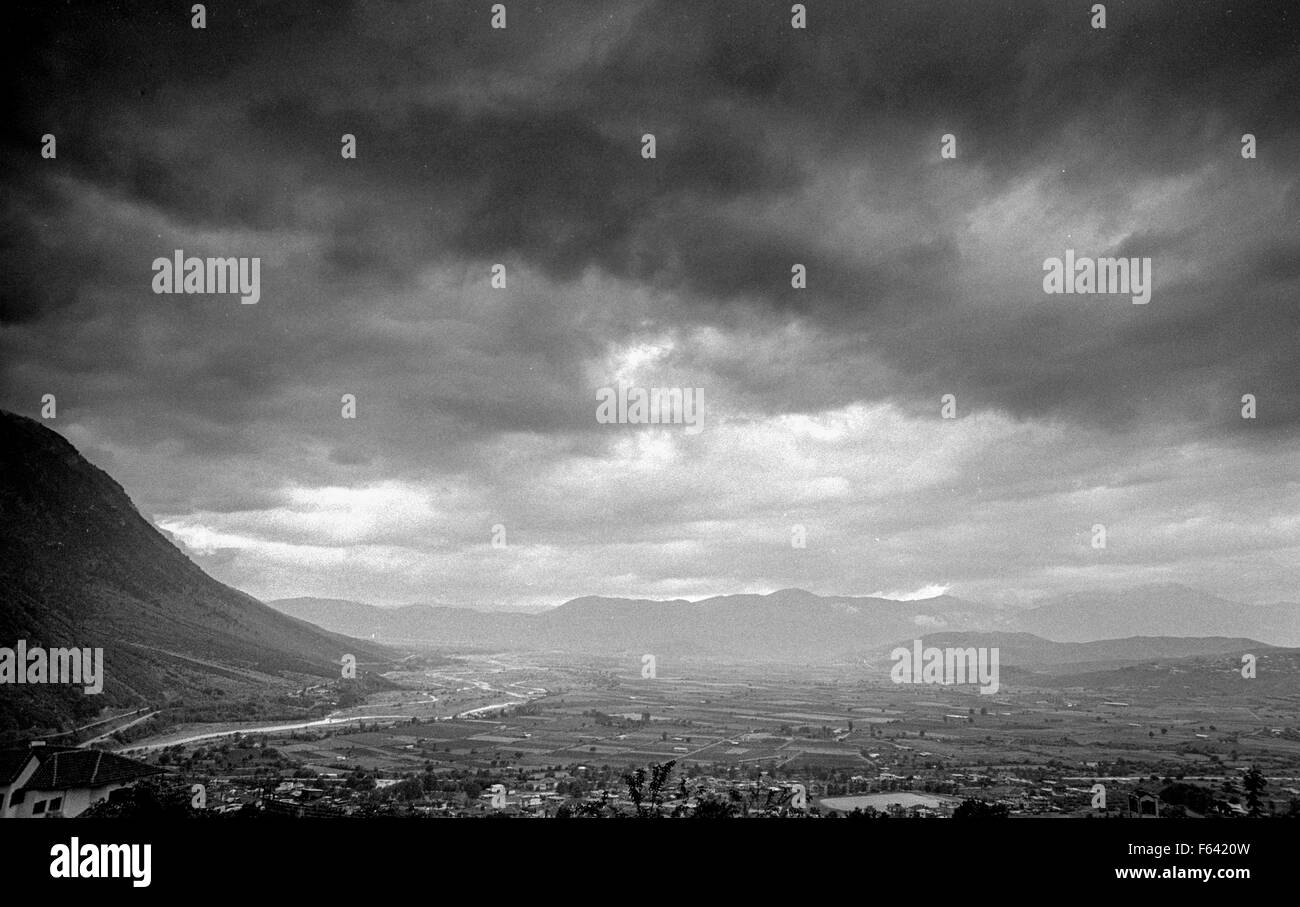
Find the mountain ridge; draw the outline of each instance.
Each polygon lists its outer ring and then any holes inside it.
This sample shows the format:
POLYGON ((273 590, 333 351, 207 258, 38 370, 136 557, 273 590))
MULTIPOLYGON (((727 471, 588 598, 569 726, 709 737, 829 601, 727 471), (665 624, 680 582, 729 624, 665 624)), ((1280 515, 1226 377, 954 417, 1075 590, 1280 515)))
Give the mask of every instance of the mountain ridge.
MULTIPOLYGON (((391 631, 392 616, 401 611, 402 641, 452 645, 521 646, 600 651, 654 651, 649 646, 670 646, 684 653, 770 658, 780 655, 838 659, 900 640, 947 632, 1024 632, 1051 642, 1086 644, 1143 637, 1181 639, 1230 638, 1271 646, 1300 646, 1300 618, 1285 606, 1242 605, 1224 600, 1199 621, 1190 621, 1180 612, 1179 596, 1203 600, 1216 597, 1178 586, 1141 587, 1148 605, 1155 589, 1168 600, 1154 617, 1117 619, 1129 590, 1103 596, 1090 624, 1076 613, 1078 597, 1049 599, 1041 607, 1020 610, 982 605, 946 595, 921 600, 899 600, 865 596, 820 596, 802 589, 714 596, 694 601, 582 596, 532 614, 411 605, 394 610, 349 601, 353 617, 379 638, 391 631), (1057 634, 1053 618, 1064 609, 1070 616, 1057 634)), ((339 629, 346 626, 309 596, 267 602, 297 616, 339 629)))
POLYGON ((196 702, 233 683, 231 673, 249 675, 251 687, 293 674, 320 677, 336 676, 342 654, 383 661, 388 655, 378 646, 366 646, 281 612, 208 576, 139 512, 119 483, 89 462, 65 438, 37 421, 0 409, 0 584, 5 600, 0 612, 0 646, 13 646, 22 638, 31 646, 104 648, 104 692, 88 697, 78 688, 52 684, 12 686, 0 698, 0 730, 57 726, 98 713, 101 708, 186 699, 196 702))

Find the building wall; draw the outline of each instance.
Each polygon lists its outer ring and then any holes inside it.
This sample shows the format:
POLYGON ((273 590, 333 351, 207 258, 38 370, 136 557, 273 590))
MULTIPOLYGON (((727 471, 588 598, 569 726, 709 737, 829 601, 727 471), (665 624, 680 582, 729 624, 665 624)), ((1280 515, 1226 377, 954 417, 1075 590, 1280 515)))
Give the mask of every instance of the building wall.
POLYGON ((17 816, 17 810, 10 806, 10 798, 13 791, 20 789, 34 773, 39 766, 37 760, 32 758, 9 788, 0 788, 3 793, 0 796, 0 818, 8 818, 17 816))
POLYGON ((49 816, 48 807, 46 813, 38 816, 33 813, 36 804, 41 801, 47 801, 62 796, 63 801, 56 815, 67 818, 75 817, 99 800, 107 798, 110 793, 127 785, 120 782, 91 788, 77 788, 65 791, 28 791, 23 803, 14 809, 9 815, 20 818, 40 818, 49 816))

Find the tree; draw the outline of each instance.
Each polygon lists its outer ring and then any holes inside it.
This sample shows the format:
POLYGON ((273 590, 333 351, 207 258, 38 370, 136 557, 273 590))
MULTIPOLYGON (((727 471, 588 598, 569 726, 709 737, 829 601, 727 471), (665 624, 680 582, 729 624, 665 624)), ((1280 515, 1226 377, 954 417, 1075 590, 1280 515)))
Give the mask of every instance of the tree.
POLYGON ((646 774, 644 769, 639 768, 634 772, 626 773, 623 779, 628 789, 628 795, 636 810, 638 816, 644 816, 646 812, 643 802, 644 798, 644 786, 646 774))
POLYGON ((651 769, 651 779, 649 788, 652 808, 657 816, 662 800, 663 790, 675 765, 675 759, 662 764, 652 764, 651 769))
POLYGON ((575 806, 573 812, 573 817, 581 817, 600 818, 604 816, 607 809, 614 810, 608 803, 608 791, 603 791, 599 802, 582 801, 575 806))
POLYGON ((169 778, 159 779, 150 778, 111 792, 107 799, 101 799, 80 814, 79 818, 171 819, 195 817, 205 815, 191 807, 191 794, 188 787, 169 778))
POLYGON ((954 810, 953 818, 1007 818, 1009 814, 1009 809, 1005 804, 989 802, 972 798, 967 798, 954 810))
POLYGON ((732 818, 735 814, 736 805, 711 796, 700 800, 693 814, 693 818, 732 818))
POLYGON ((1249 815, 1253 817, 1260 817, 1263 813, 1261 794, 1267 784, 1267 780, 1257 766, 1253 766, 1243 774, 1243 786, 1247 792, 1247 804, 1249 815))
POLYGON ((664 788, 675 764, 675 760, 660 764, 651 764, 648 783, 646 770, 638 768, 635 772, 627 773, 623 779, 628 789, 628 795, 636 809, 638 817, 659 817, 664 788), (648 794, 649 806, 644 803, 648 794))
POLYGON ((845 816, 848 818, 857 819, 864 818, 873 819, 877 818, 882 819, 890 817, 887 812, 881 811, 872 806, 868 806, 864 808, 856 808, 845 816))

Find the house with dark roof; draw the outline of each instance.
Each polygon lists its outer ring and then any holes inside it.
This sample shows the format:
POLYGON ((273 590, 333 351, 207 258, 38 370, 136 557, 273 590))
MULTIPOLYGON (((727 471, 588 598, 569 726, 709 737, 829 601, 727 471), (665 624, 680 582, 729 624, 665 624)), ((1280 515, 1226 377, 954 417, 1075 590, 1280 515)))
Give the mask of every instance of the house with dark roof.
POLYGON ((74 817, 115 790, 128 786, 145 777, 163 773, 163 769, 100 750, 41 746, 20 750, 0 751, 0 818, 55 817, 74 817))

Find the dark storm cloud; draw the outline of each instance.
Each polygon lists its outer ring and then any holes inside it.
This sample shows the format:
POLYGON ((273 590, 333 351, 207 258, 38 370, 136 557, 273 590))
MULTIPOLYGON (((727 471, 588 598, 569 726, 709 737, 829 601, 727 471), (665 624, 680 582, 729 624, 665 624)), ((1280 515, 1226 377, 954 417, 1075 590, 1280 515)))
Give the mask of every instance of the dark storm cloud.
MULTIPOLYGON (((967 212, 956 205, 927 212, 886 256, 824 248, 817 233, 739 221, 730 201, 799 208, 811 178, 855 160, 871 170, 878 199, 897 207, 933 181, 938 133, 958 134, 961 168, 981 168, 996 190, 1068 154, 1057 194, 1102 208, 1144 179, 1214 167, 1232 181, 1236 138, 1248 125, 1261 131, 1265 152, 1255 172, 1276 174, 1276 153, 1296 139, 1296 22, 1284 5, 1108 4, 1108 29, 1089 29, 1086 15, 1060 4, 945 3, 929 17, 901 4, 814 4, 808 33, 790 32, 787 4, 728 3, 703 7, 672 4, 552 5, 512 9, 514 28, 495 34, 481 26, 482 10, 458 4, 355 5, 293 11, 285 3, 212 7, 206 34, 169 6, 24 9, 17 24, 37 38, 14 63, 22 100, 6 153, 27 180, 9 212, 4 318, 29 321, 75 294, 77 275, 119 272, 104 255, 39 244, 33 209, 58 219, 30 151, 31 136, 49 128, 60 132, 62 171, 107 194, 154 208, 175 224, 222 229, 305 229, 326 236, 321 275, 342 285, 404 287, 434 261, 519 259, 563 283, 594 267, 619 278, 675 290, 692 304, 663 312, 665 322, 728 325, 730 304, 759 304, 779 318, 806 318, 830 332, 890 330, 880 354, 901 372, 896 394, 929 394, 925 353, 964 320, 957 241, 967 212), (571 36, 604 17, 612 23, 603 50, 571 36), (363 156, 354 164, 337 159, 338 135, 358 134, 363 156), (815 292, 789 291, 791 261, 807 264, 815 292), (657 133, 661 158, 651 165, 637 155, 641 131, 657 133), (300 204, 309 191, 335 200, 320 211, 300 204)), ((1131 328, 1096 370, 1103 378, 1073 387, 1042 374, 1033 388, 1006 381, 1008 338, 1051 318, 1005 311, 976 331, 978 349, 950 348, 951 380, 983 403, 1034 415, 1048 399, 1105 417, 1146 337, 1185 322, 1165 284, 1154 327, 1131 328)), ((1295 281, 1293 222, 1238 273, 1236 294, 1295 281)), ((1225 326, 1215 348, 1238 360, 1257 335, 1278 336, 1280 307, 1266 293, 1247 308, 1254 331, 1225 326)), ((1159 262, 1185 245, 1186 235, 1142 233, 1122 245, 1159 262)), ((1032 284, 1037 257, 1014 263, 1007 283, 1032 284)), ((1063 372, 1075 366, 1046 333, 1063 372)), ((1031 377, 1038 352, 1017 356, 1031 377)))
MULTIPOLYGON (((585 533, 569 502, 600 510, 602 538, 686 537, 710 517, 709 488, 726 486, 726 455, 703 458, 698 483, 613 502, 580 494, 589 472, 633 464, 626 433, 597 432, 591 399, 629 349, 658 349, 658 382, 707 387, 709 412, 761 430, 765 419, 889 403, 910 419, 936 419, 940 394, 956 393, 962 415, 997 415, 1043 430, 1121 436, 1111 454, 1140 460, 1146 443, 1286 441, 1300 422, 1297 292, 1300 287, 1300 64, 1300 24, 1287 3, 1107 2, 1107 29, 1090 29, 1090 2, 809 2, 809 30, 791 31, 789 2, 508 3, 509 29, 489 30, 487 3, 208 3, 208 29, 190 29, 188 4, 31 4, 8 10, 7 82, 16 108, 0 130, 0 405, 27 412, 52 388, 87 449, 162 512, 231 515, 284 506, 286 485, 353 487, 384 480, 465 482, 488 497, 449 508, 463 522, 437 532, 470 539, 512 506, 548 542, 579 542, 585 533), (261 304, 149 293, 150 261, 182 247, 190 254, 263 256, 261 304), (1152 257, 1156 280, 1151 304, 1133 307, 1126 297, 1045 296, 1041 263, 1066 251, 1152 257), (1260 420, 1245 427, 1237 401, 1247 391, 1260 397, 1260 420), (338 419, 343 392, 360 399, 357 424, 338 419), (39 136, 58 135, 58 160, 39 158, 39 136), (507 265, 508 290, 487 288, 492 264, 507 265), (1259 160, 1240 158, 1243 132, 1258 135, 1259 160), (957 136, 957 160, 938 158, 942 134, 957 136), (340 159, 342 134, 357 135, 358 159, 340 159), (808 289, 790 287, 794 262, 808 267, 808 289), (657 136, 657 160, 640 158, 644 132, 657 136)), ((860 493, 869 476, 841 487, 829 452, 825 472, 751 507, 756 518, 860 493)), ((990 502, 1050 499, 1054 475, 1028 486, 988 458, 961 479, 990 502)), ((1076 458, 1063 481, 1142 485, 1076 458)), ((753 496, 769 464, 757 461, 721 510, 753 496)), ((906 532, 958 482, 891 519, 906 532)), ((1051 454, 1070 445, 1054 435, 1040 447, 1051 454)))

